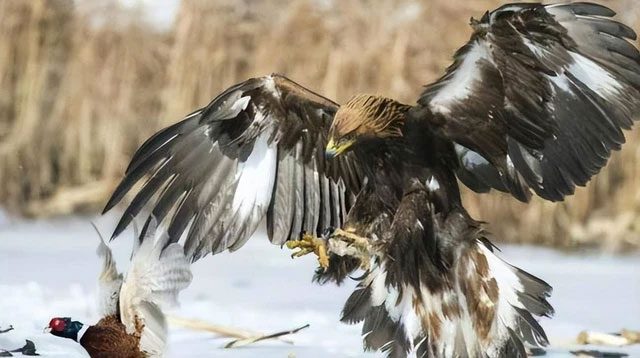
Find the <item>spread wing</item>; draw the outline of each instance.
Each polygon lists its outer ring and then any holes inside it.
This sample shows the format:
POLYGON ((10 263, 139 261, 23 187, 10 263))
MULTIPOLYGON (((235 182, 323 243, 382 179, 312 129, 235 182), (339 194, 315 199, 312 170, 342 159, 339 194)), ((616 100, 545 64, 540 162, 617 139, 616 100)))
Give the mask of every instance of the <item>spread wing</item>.
POLYGON ((164 350, 167 339, 167 323, 161 309, 177 305, 179 293, 191 284, 192 277, 189 260, 185 257, 182 245, 175 243, 168 243, 169 239, 166 233, 157 229, 157 222, 151 215, 134 246, 130 265, 120 291, 119 300, 119 316, 128 334, 133 334, 141 328, 140 349, 154 356, 160 356, 164 350))
POLYGON ((349 155, 329 161, 324 158, 327 133, 338 105, 279 75, 273 75, 248 80, 226 90, 204 108, 193 113, 180 122, 157 133, 137 150, 122 181, 105 208, 109 211, 145 175, 150 176, 126 209, 114 233, 116 237, 147 204, 159 222, 169 216, 168 232, 172 243, 178 241, 183 232, 189 227, 184 246, 188 257, 195 260, 210 252, 217 253, 227 249, 234 250, 242 246, 265 217, 270 240, 277 245, 298 237, 301 232, 320 233, 329 227, 340 227, 363 181, 360 169, 349 155))
POLYGON ((105 317, 111 315, 116 315, 118 312, 118 308, 119 296, 123 280, 122 274, 118 273, 115 261, 111 250, 105 243, 97 228, 93 225, 100 239, 100 243, 96 251, 97 256, 102 259, 103 265, 98 281, 98 307, 100 316, 105 317))
POLYGON ((425 89, 419 100, 418 115, 429 119, 436 131, 454 141, 461 163, 459 178, 472 189, 483 193, 493 188, 509 192, 522 201, 530 200, 530 189, 543 198, 555 201, 573 193, 576 185, 583 185, 606 164, 612 150, 618 150, 625 140, 622 129, 629 129, 640 105, 640 54, 628 40, 637 38, 632 29, 611 19, 615 13, 604 6, 586 3, 550 5, 530 4, 510 4, 486 14, 480 21, 471 20, 475 31, 470 41, 455 54, 455 61, 442 78, 425 89))

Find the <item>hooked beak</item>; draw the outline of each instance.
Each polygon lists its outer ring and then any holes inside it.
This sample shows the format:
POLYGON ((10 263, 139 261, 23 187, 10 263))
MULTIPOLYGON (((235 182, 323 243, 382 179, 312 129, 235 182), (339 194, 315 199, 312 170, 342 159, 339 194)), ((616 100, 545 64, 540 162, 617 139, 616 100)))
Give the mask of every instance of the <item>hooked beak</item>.
POLYGON ((325 156, 328 160, 336 157, 348 149, 354 144, 355 140, 345 140, 335 143, 332 137, 327 144, 325 151, 325 156))

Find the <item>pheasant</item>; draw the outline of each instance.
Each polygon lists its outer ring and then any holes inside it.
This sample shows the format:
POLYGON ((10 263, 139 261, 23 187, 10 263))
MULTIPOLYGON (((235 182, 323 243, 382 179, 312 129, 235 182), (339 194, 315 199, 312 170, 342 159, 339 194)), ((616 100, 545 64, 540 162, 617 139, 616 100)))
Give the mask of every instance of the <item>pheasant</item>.
POLYGON ((182 246, 176 243, 168 244, 168 236, 163 234, 155 241, 156 219, 150 218, 135 243, 131 259, 131 264, 126 277, 118 273, 112 253, 102 238, 97 251, 98 256, 103 259, 103 268, 99 278, 99 306, 102 317, 95 325, 88 326, 69 317, 54 317, 45 329, 54 335, 79 342, 92 357, 126 357, 133 358, 162 356, 165 349, 167 336, 167 324, 159 305, 176 305, 179 292, 188 286, 192 279, 189 263, 185 257, 182 246))

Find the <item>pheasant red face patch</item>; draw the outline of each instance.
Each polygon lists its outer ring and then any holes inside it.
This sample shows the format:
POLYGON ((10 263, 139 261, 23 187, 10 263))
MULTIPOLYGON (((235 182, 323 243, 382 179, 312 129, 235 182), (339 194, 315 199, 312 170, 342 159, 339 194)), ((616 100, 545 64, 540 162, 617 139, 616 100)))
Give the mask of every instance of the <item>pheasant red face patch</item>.
POLYGON ((54 318, 50 321, 49 326, 53 331, 57 331, 59 332, 64 330, 66 326, 66 324, 64 320, 60 318, 54 318))

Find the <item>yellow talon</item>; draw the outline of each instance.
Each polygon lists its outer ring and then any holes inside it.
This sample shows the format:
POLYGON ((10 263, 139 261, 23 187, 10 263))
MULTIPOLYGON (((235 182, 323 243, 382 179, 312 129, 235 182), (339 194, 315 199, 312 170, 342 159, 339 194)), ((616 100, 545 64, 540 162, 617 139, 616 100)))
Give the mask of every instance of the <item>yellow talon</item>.
POLYGON ((329 260, 325 240, 321 239, 309 234, 305 233, 300 240, 292 240, 286 242, 286 247, 292 250, 298 249, 298 251, 291 253, 292 258, 304 256, 310 253, 315 253, 318 257, 319 265, 325 270, 329 267, 329 260))

